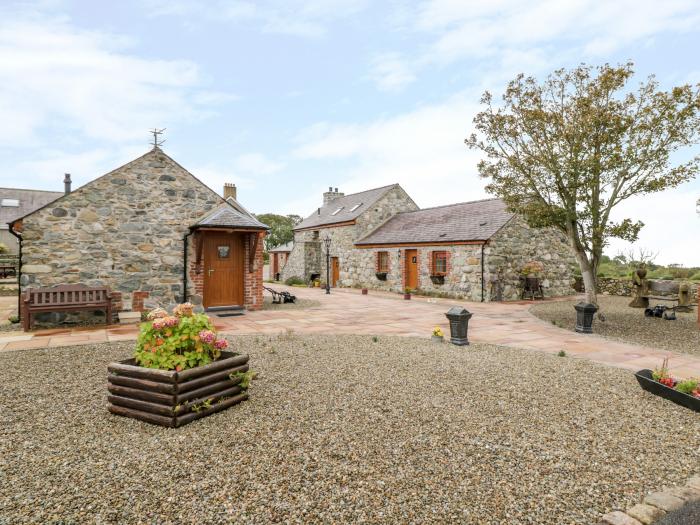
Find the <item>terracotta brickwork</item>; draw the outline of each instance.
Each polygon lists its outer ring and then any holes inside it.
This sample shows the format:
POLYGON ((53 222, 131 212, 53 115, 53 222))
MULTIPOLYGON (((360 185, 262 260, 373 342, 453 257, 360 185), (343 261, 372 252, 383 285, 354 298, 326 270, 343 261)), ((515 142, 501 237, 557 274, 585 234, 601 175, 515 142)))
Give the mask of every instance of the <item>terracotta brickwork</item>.
POLYGON ((250 271, 249 262, 249 255, 252 248, 251 242, 252 236, 247 235, 245 243, 246 263, 246 270, 244 280, 244 289, 245 305, 248 310, 258 310, 262 308, 263 302, 263 245, 264 233, 260 233, 258 238, 252 271, 250 271))

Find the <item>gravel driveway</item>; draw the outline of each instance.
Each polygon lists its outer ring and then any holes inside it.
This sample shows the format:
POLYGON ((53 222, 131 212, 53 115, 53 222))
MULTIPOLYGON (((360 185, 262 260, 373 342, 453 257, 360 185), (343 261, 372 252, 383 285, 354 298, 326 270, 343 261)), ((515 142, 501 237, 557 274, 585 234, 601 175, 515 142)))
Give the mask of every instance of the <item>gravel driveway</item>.
POLYGON ((44 523, 54 520, 84 523, 221 523, 318 522, 540 524, 596 523, 601 513, 638 503, 646 492, 685 481, 700 464, 700 419, 697 414, 641 391, 630 372, 571 359, 512 349, 475 345, 464 349, 419 339, 285 335, 280 337, 234 338, 234 347, 250 353, 252 366, 262 376, 250 386, 251 401, 179 429, 164 429, 106 413, 106 363, 129 356, 132 343, 0 353, 0 523, 44 523))
MULTIPOLYGON (((597 317, 594 321, 593 328, 594 334, 629 343, 634 343, 650 347, 700 356, 700 329, 697 324, 697 313, 694 307, 691 313, 677 313, 677 321, 669 321, 659 318, 648 318, 644 316, 644 309, 628 307, 631 297, 604 296, 599 294, 598 301, 607 321, 601 322, 597 317)), ((533 315, 569 330, 574 330, 576 313, 573 307, 580 299, 563 301, 554 301, 536 304, 529 310, 533 315)), ((659 304, 672 305, 668 302, 652 301, 652 306, 659 304)))

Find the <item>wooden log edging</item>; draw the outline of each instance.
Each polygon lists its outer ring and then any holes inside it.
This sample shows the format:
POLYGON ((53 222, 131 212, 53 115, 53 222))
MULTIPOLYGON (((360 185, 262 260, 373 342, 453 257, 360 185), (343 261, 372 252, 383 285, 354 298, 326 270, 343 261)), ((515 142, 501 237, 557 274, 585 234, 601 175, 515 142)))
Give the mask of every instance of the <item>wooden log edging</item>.
POLYGON ((601 525, 649 525, 660 521, 667 513, 677 511, 686 505, 700 500, 700 474, 689 479, 684 486, 671 487, 660 491, 651 493, 645 497, 642 503, 635 505, 624 512, 620 511, 613 511, 602 516, 601 525))
POLYGON ((248 398, 248 392, 239 386, 240 377, 230 378, 231 374, 247 372, 249 356, 236 354, 229 352, 223 352, 219 359, 207 365, 186 370, 182 372, 149 369, 136 365, 133 358, 108 365, 108 410, 113 414, 132 418, 154 424, 175 428, 228 408, 248 398))

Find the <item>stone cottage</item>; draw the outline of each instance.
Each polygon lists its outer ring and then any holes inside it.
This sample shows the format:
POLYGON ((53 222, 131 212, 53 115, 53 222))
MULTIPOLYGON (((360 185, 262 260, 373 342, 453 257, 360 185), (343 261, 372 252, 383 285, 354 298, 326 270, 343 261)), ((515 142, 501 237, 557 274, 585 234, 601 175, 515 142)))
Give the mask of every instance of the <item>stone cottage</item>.
MULTIPOLYGON (((9 254, 17 255, 19 246, 17 238, 9 231, 9 223, 32 212, 63 195, 63 192, 58 192, 30 189, 8 188, 0 188, 0 242, 6 247, 9 254)), ((66 175, 64 182, 68 189, 70 186, 70 176, 66 175)))
POLYGON ((268 251, 270 259, 270 277, 273 279, 277 279, 286 264, 293 247, 293 242, 292 241, 276 247, 268 251))
POLYGON ((522 269, 528 262, 537 261, 542 269, 542 285, 546 296, 572 295, 574 258, 564 236, 553 229, 535 229, 528 226, 523 219, 507 211, 503 202, 495 198, 420 210, 398 185, 346 196, 330 191, 324 194, 324 205, 302 222, 295 231, 295 244, 284 272, 284 278, 294 275, 308 279, 318 275, 325 280, 325 264, 322 239, 331 237, 331 285, 362 287, 398 292, 409 289, 446 297, 457 297, 474 301, 517 300, 522 294, 522 269), (332 218, 367 200, 367 196, 383 195, 361 213, 349 219, 351 224, 332 222, 332 218), (394 197, 386 200, 383 196, 390 193, 394 197))
POLYGON ((223 199, 156 146, 144 155, 12 222, 9 227, 21 238, 20 288, 23 292, 29 288, 79 283, 89 286, 109 286, 117 299, 115 311, 128 310, 140 311, 155 306, 169 307, 176 303, 188 300, 207 309, 247 308, 256 310, 262 306, 263 239, 267 229, 236 201, 235 186, 227 185, 223 199))

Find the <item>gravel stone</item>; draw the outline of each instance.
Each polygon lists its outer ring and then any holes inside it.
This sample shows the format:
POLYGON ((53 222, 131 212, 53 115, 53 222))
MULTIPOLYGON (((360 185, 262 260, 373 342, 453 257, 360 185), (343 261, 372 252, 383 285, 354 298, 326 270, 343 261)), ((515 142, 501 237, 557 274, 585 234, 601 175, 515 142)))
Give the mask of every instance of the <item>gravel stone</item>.
MULTIPOLYGON (((682 313, 678 312, 676 321, 669 321, 659 318, 648 318, 644 316, 644 309, 628 307, 631 297, 623 297, 599 295, 598 300, 601 312, 607 319, 603 322, 596 317, 593 324, 593 333, 614 340, 700 356, 700 330, 697 325, 697 312, 682 313)), ((580 299, 554 301, 537 304, 530 308, 530 312, 538 318, 554 323, 565 329, 573 331, 575 326, 576 313, 573 307, 580 299)))
POLYGON ((264 299, 262 309, 265 310, 286 310, 305 309, 319 307, 321 306, 321 302, 316 300, 297 298, 294 303, 272 303, 272 297, 265 296, 264 299))
POLYGON ((0 353, 0 523, 372 523, 587 524, 600 522, 602 514, 636 505, 646 493, 698 474, 700 421, 695 413, 642 391, 630 372, 589 362, 514 349, 475 344, 466 348, 431 344, 427 339, 354 336, 256 336, 231 338, 232 348, 249 353, 251 366, 261 377, 250 384, 250 401, 178 429, 168 429, 109 414, 106 409, 106 365, 131 355, 133 342, 0 353))

